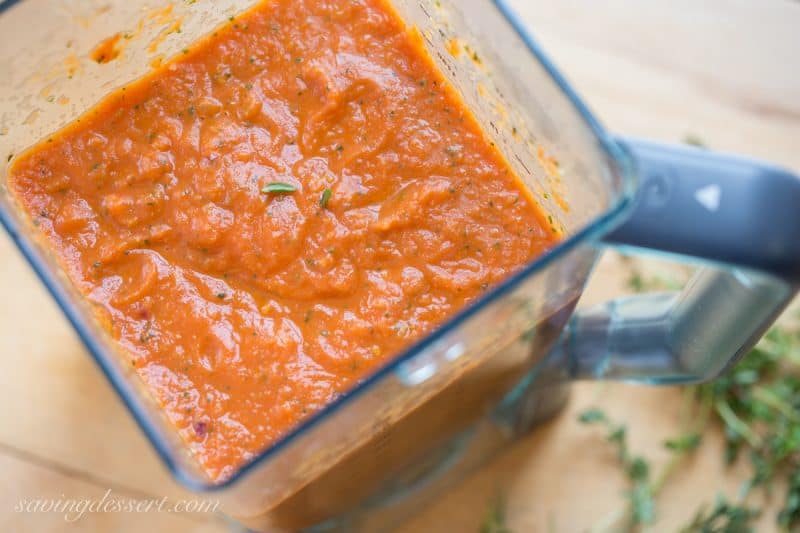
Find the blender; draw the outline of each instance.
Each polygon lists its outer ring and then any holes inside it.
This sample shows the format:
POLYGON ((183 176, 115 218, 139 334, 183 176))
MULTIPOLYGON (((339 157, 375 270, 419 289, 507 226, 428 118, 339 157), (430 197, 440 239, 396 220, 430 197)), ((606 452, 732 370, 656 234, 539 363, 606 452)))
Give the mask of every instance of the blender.
MULTIPOLYGON (((174 477, 193 491, 213 493, 222 500, 226 513, 250 527, 265 531, 377 531, 395 524, 544 419, 557 413, 567 395, 570 380, 608 379, 660 384, 694 383, 715 378, 751 348, 795 295, 800 273, 800 181, 790 173, 767 164, 686 147, 674 147, 612 136, 602 127, 550 61, 505 0, 395 0, 391 3, 409 26, 419 29, 431 56, 536 199, 566 236, 558 246, 518 271, 428 335, 398 354, 376 373, 301 424, 221 482, 206 477, 136 374, 119 354, 120 349, 96 319, 6 186, 8 164, 0 168, 0 219, 45 284, 174 477), (637 295, 578 312, 574 310, 600 253, 610 247, 637 253, 654 253, 705 263, 682 292, 637 295)), ((169 57, 251 5, 233 0, 184 2, 156 6, 113 0, 104 3, 37 0, 7 0, 0 8, 0 157, 9 164, 18 153, 77 117, 113 89, 142 75, 162 58, 169 57), (110 61, 92 61, 91 50, 114 37, 120 53, 110 61)))

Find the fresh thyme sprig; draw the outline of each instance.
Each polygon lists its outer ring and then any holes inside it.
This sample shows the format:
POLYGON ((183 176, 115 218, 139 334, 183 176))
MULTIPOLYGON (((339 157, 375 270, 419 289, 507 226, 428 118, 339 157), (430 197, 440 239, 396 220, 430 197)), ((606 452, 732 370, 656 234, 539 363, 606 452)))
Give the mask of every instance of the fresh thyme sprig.
MULTIPOLYGON (((639 531, 657 522, 658 495, 682 461, 701 447, 705 433, 721 427, 725 438, 724 459, 730 465, 746 459, 750 465, 750 473, 734 501, 722 495, 709 495, 707 500, 714 503, 701 505, 693 514, 693 518, 681 529, 681 533, 746 533, 756 531, 756 521, 764 512, 749 501, 755 491, 780 492, 780 509, 774 520, 783 531, 800 531, 800 332, 794 327, 780 324, 773 327, 751 352, 726 374, 713 382, 683 389, 684 403, 681 427, 676 436, 663 444, 671 454, 666 464, 655 472, 650 459, 630 451, 627 439, 629 429, 596 407, 584 411, 578 416, 581 423, 603 427, 606 441, 612 445, 629 483, 624 505, 597 524, 593 531, 639 531)), ((646 276, 629 261, 633 271, 627 285, 636 292, 681 289, 683 276, 646 276)), ((504 509, 501 504, 491 507, 481 528, 481 533, 508 533, 504 509)))
MULTIPOLYGON (((750 464, 750 476, 743 484, 737 499, 732 502, 720 496, 712 507, 702 507, 695 513, 694 518, 682 531, 689 533, 734 533, 752 531, 761 511, 747 502, 754 490, 782 491, 782 506, 776 518, 778 525, 787 532, 800 529, 800 334, 790 327, 778 325, 773 328, 757 346, 728 373, 711 383, 684 388, 684 393, 697 424, 691 428, 684 427, 678 437, 665 443, 666 448, 674 453, 662 472, 651 481, 647 492, 651 498, 643 507, 648 512, 657 508, 657 494, 683 456, 693 452, 701 443, 703 434, 714 426, 722 428, 725 439, 724 458, 731 465, 746 457, 750 464)), ((627 492, 625 511, 613 514, 601 523, 607 529, 618 526, 624 521, 623 530, 636 530, 643 524, 641 503, 632 497, 641 480, 632 476, 629 467, 622 461, 632 489, 627 492)), ((680 286, 675 280, 660 278, 645 279, 635 268, 628 285, 635 291, 660 290, 680 286)), ((608 427, 625 427, 609 420, 608 415, 591 408, 579 417, 583 423, 601 422, 608 427)), ((619 452, 621 444, 612 442, 619 452)), ((648 459, 636 456, 649 465, 648 459)))
POLYGON ((690 523, 681 529, 681 533, 747 533, 753 530, 753 523, 760 515, 760 510, 735 503, 730 503, 724 496, 719 495, 713 507, 709 508, 702 506, 690 523))
POLYGON ((595 531, 635 531, 656 521, 657 496, 673 473, 685 458, 696 450, 702 442, 702 435, 708 423, 711 408, 707 402, 696 402, 688 389, 685 394, 683 424, 682 431, 678 436, 663 443, 664 447, 671 453, 669 461, 655 473, 649 459, 641 455, 634 455, 629 451, 627 443, 627 426, 610 420, 607 414, 595 407, 582 412, 579 416, 579 422, 586 424, 602 423, 607 429, 606 440, 616 448, 618 457, 628 480, 629 488, 625 493, 625 506, 611 513, 594 528, 595 531))
MULTIPOLYGON (((655 517, 654 487, 651 481, 650 462, 643 457, 631 453, 627 441, 627 426, 612 421, 603 411, 595 408, 586 410, 579 415, 579 422, 586 424, 598 424, 604 427, 606 431, 606 440, 616 449, 617 459, 625 472, 630 484, 626 496, 629 502, 629 527, 652 523, 655 517)), ((611 520, 617 521, 614 515, 611 520)))
POLYGON ((800 337, 797 332, 777 325, 729 374, 715 381, 696 388, 698 396, 709 396, 713 405, 716 418, 724 429, 726 462, 731 465, 746 454, 751 466, 751 475, 742 488, 741 497, 744 501, 754 489, 760 488, 770 492, 785 484, 782 507, 777 518, 778 524, 789 531, 800 527, 800 388, 800 337))

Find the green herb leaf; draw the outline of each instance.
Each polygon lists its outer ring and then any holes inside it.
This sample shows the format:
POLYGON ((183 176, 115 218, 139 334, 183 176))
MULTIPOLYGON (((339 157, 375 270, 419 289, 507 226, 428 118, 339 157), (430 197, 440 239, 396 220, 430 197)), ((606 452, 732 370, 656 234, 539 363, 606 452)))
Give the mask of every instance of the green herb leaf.
POLYGON ((787 529, 793 525, 800 523, 800 469, 795 469, 790 478, 787 489, 787 494, 784 507, 780 512, 778 516, 778 523, 783 527, 787 529))
POLYGON ((584 411, 580 414, 578 418, 579 422, 585 424, 589 424, 607 421, 607 417, 605 413, 600 409, 592 408, 584 411))
POLYGON ((632 515, 632 522, 635 524, 649 524, 653 522, 655 518, 655 503, 652 491, 648 483, 643 482, 641 483, 636 483, 628 495, 631 501, 632 515))
POLYGON ((610 443, 614 443, 620 445, 624 445, 626 441, 627 434, 627 428, 623 425, 621 425, 612 429, 607 438, 610 443))
POLYGON ((755 348, 726 375, 715 381, 698 387, 698 393, 709 399, 713 406, 715 419, 722 424, 725 438, 725 458, 730 465, 746 454, 751 465, 751 476, 742 489, 743 498, 759 486, 769 492, 775 485, 784 487, 783 506, 776 520, 785 530, 796 530, 800 524, 800 430, 800 340, 796 331, 776 325, 755 348))
POLYGON ((321 196, 319 203, 320 207, 325 208, 326 208, 329 201, 332 195, 332 192, 330 188, 325 188, 321 196))
POLYGON ((705 142, 699 137, 697 135, 689 134, 684 139, 684 143, 688 145, 693 146, 700 148, 706 148, 707 146, 705 142))
POLYGON ((628 470, 628 475, 632 480, 637 481, 646 480, 649 475, 649 464, 641 457, 635 457, 630 463, 628 470))
POLYGON ((694 517, 691 523, 681 529, 681 533, 747 533, 755 531, 754 522, 761 515, 759 510, 739 504, 729 503, 725 497, 720 495, 712 508, 701 507, 694 517))
POLYGON ((261 191, 263 193, 271 193, 278 194, 293 193, 298 189, 293 185, 288 183, 282 182, 271 182, 262 188, 261 191))
POLYGON ((699 445, 702 438, 700 434, 696 433, 685 435, 675 439, 668 440, 663 444, 667 449, 678 452, 687 452, 695 450, 699 445))

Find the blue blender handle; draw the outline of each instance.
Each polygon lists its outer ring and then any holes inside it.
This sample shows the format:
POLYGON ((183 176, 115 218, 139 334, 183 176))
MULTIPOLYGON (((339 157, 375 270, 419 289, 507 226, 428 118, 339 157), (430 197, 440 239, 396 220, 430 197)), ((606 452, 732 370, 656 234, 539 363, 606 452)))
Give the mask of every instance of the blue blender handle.
POLYGON ((751 349, 791 300, 800 285, 800 178, 786 171, 762 163, 688 147, 669 146, 629 139, 618 139, 620 146, 628 152, 638 169, 640 188, 632 214, 623 225, 605 237, 603 245, 622 249, 671 254, 707 262, 679 294, 646 294, 620 299, 574 314, 556 350, 556 356, 567 363, 571 379, 607 379, 652 383, 695 383, 715 378, 751 349))

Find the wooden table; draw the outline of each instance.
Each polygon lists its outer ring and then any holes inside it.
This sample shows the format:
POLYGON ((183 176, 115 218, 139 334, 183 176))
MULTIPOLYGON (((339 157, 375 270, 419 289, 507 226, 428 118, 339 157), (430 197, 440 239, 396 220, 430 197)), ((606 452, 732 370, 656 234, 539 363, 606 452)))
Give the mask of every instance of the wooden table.
MULTIPOLYGON (((689 135, 700 137, 711 147, 766 158, 800 172, 800 18, 800 3, 787 0, 676 0, 656 3, 637 0, 516 0, 519 10, 557 62, 605 123, 618 132, 677 142, 689 135)), ((0 300, 0 469, 0 531, 226 531, 226 525, 215 515, 199 514, 140 513, 91 513, 76 523, 67 523, 56 513, 15 513, 14 508, 21 498, 101 498, 109 487, 117 497, 186 496, 172 481, 55 306, 5 236, 0 237, 0 286, 5 297, 0 300)), ((510 525, 515 532, 583 531, 620 504, 624 481, 601 437, 575 423, 575 412, 596 402, 632 425, 631 446, 662 461, 666 458, 659 445, 675 427, 680 393, 674 390, 612 385, 575 385, 571 402, 564 414, 516 445, 445 497, 433 503, 402 529, 406 532, 441 531, 475 531, 488 505, 500 492, 506 495, 510 525)), ((667 487, 661 496, 659 531, 669 531, 683 523, 702 500, 711 501, 718 490, 734 491, 739 481, 724 469, 717 444, 710 441, 667 487)), ((614 256, 604 260, 583 303, 597 302, 624 290, 627 268, 614 256)), ((765 531, 773 524, 770 517, 764 521, 765 531)))

